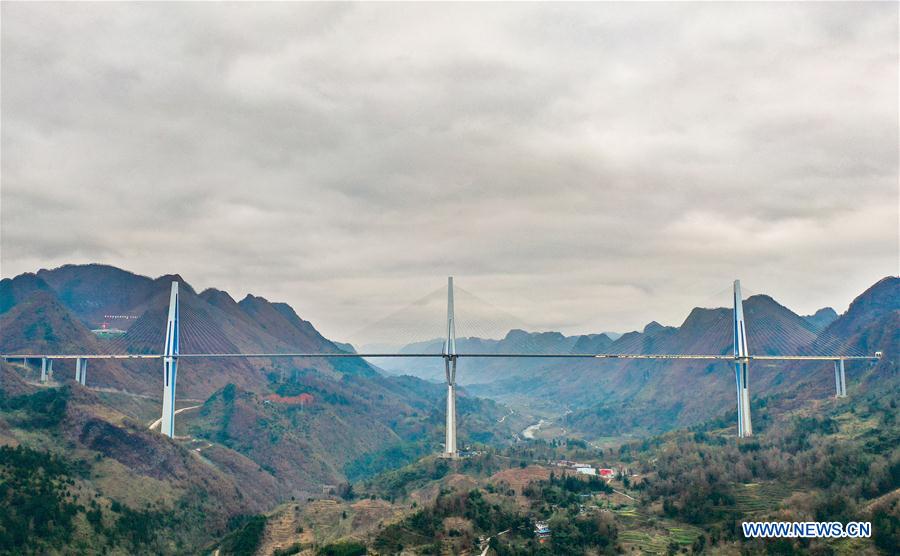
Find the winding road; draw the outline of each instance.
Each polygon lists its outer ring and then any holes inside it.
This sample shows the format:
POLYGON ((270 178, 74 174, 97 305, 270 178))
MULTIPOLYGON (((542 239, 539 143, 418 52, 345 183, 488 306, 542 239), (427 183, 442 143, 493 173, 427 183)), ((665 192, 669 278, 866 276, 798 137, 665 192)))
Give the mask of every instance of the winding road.
MULTIPOLYGON (((174 411, 174 415, 177 415, 183 412, 201 407, 202 404, 186 407, 174 411)), ((151 430, 160 426, 162 418, 160 418, 148 425, 148 429, 151 430)))

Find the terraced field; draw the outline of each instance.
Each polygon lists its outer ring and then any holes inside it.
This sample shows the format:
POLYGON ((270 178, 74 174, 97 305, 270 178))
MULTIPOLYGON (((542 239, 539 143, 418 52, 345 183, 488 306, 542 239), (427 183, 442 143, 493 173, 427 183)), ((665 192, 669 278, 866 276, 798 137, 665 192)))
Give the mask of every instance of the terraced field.
POLYGON ((781 501, 791 495, 791 490, 787 486, 774 483, 750 483, 737 486, 735 494, 736 504, 736 511, 743 514, 749 514, 759 512, 773 511, 778 508, 781 501))
POLYGON ((634 506, 625 508, 613 510, 617 517, 627 526, 632 526, 636 527, 641 526, 645 527, 651 525, 651 518, 645 514, 638 512, 634 506))
POLYGON ((844 438, 856 438, 870 431, 878 426, 878 419, 874 418, 867 419, 863 419, 856 415, 849 413, 844 413, 835 417, 834 420, 838 422, 840 433, 844 438))
POLYGON ((669 538, 659 535, 651 535, 642 531, 625 531, 619 533, 619 540, 624 546, 627 553, 629 545, 642 553, 649 554, 666 554, 669 541, 669 538))
POLYGON ((700 530, 684 525, 678 526, 667 527, 671 540, 680 545, 692 545, 695 541, 702 533, 700 530))
POLYGON ((702 533, 700 529, 688 525, 654 517, 639 512, 634 508, 627 508, 614 511, 625 529, 619 533, 619 540, 626 546, 626 551, 631 547, 643 553, 654 554, 666 554, 669 545, 673 542, 682 546, 690 546, 702 533))

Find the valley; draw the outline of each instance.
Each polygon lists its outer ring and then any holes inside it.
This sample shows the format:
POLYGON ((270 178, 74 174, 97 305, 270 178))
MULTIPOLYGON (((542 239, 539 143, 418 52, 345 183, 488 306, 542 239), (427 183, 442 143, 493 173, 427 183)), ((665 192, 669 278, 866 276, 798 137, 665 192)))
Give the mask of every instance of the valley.
MULTIPOLYGON (((188 360, 180 368, 174 438, 159 435, 161 376, 158 364, 133 360, 91 361, 85 386, 72 380, 73 368, 59 361, 46 385, 34 360, 0 362, 0 473, 13 488, 0 492, 7 514, 0 526, 1 553, 64 554, 67 549, 114 554, 488 554, 736 553, 771 546, 740 539, 737 523, 746 518, 836 519, 865 518, 882 525, 873 539, 781 543, 784 551, 880 554, 898 538, 898 346, 900 342, 900 278, 885 278, 860 295, 844 314, 799 316, 766 296, 751 297, 745 305, 754 322, 789 330, 799 352, 827 339, 833 349, 884 352, 876 364, 847 364, 850 397, 835 400, 829 371, 819 363, 754 364, 752 370, 754 438, 734 439, 733 372, 724 364, 536 360, 522 365, 492 359, 475 372, 472 362, 461 360, 457 408, 461 459, 437 458, 443 447, 446 386, 433 380, 428 366, 407 365, 409 374, 388 373, 359 358, 188 360)), ((0 352, 71 353, 77 349, 149 353, 161 341, 168 276, 153 280, 111 267, 88 264, 29 274, 0 282, 0 352), (103 339, 91 332, 105 314, 133 315, 122 338, 103 339)), ((249 295, 239 303, 218 289, 196 293, 185 283, 183 303, 184 341, 188 346, 259 352, 352 350, 352 346, 324 338, 289 306, 249 295)), ((605 334, 574 337, 512 330, 504 340, 464 339, 459 343, 501 353, 526 344, 554 354, 594 349, 615 353, 722 353, 731 348, 720 326, 727 309, 695 309, 679 328, 652 324, 614 340, 605 334)), ((753 348, 767 354, 784 348, 784 338, 758 326, 751 336, 753 348)))

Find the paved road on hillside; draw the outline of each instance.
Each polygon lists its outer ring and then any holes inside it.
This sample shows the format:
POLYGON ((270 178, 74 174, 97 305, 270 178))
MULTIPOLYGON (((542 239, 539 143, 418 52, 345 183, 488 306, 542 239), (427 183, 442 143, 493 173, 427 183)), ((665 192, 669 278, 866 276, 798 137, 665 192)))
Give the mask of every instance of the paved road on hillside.
MULTIPOLYGON (((199 405, 191 406, 179 409, 174 412, 174 415, 177 415, 183 412, 201 407, 202 404, 199 405)), ((160 426, 162 418, 160 418, 148 425, 148 429, 151 430, 160 426)))

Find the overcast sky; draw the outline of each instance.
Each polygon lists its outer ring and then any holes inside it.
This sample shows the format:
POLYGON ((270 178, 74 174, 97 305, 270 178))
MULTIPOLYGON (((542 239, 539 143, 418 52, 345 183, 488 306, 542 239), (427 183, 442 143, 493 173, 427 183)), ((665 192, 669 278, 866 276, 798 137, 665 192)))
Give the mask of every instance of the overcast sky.
POLYGON ((879 278, 898 273, 898 4, 490 4, 44 4, 2 3, 2 277, 68 263, 103 262, 152 276, 178 272, 198 290, 215 285, 239 299, 248 292, 289 303, 327 335, 339 340, 436 288, 452 273, 460 285, 536 327, 572 333, 638 329, 651 319, 678 325, 693 305, 726 303, 733 278, 804 313, 829 304, 843 311, 851 299, 879 278))

